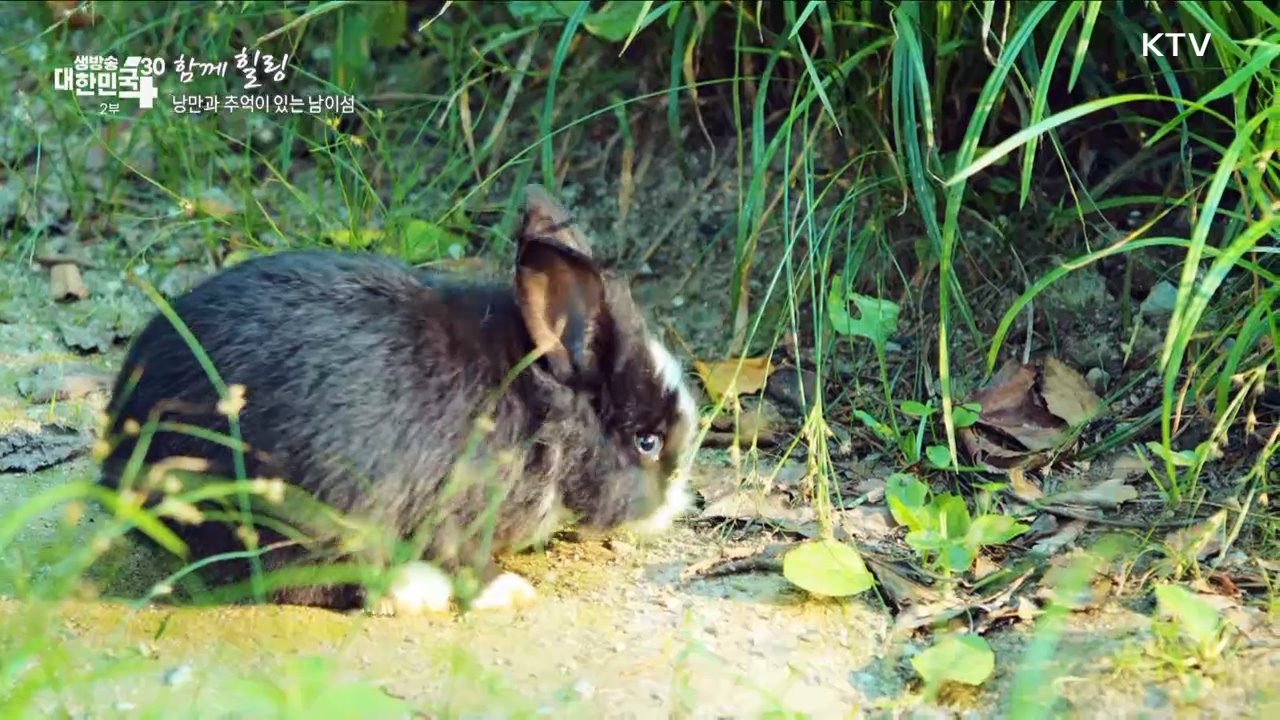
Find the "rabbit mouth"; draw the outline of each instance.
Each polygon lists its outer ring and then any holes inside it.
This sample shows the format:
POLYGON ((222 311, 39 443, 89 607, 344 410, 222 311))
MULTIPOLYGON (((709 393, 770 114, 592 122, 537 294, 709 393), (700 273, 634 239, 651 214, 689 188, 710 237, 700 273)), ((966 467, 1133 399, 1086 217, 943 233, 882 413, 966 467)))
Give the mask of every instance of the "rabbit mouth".
POLYGON ((640 535, 656 535, 664 533, 671 529, 676 518, 687 512, 693 503, 688 488, 688 476, 683 470, 673 475, 666 486, 660 503, 654 508, 642 513, 640 517, 624 524, 624 529, 640 535))

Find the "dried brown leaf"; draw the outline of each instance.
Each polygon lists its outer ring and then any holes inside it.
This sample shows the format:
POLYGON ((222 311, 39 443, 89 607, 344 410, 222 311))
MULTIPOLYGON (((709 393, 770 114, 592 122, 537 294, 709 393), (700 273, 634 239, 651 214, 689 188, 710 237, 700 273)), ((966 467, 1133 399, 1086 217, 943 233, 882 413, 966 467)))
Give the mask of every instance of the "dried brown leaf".
POLYGON ((1044 361, 1040 391, 1047 409, 1051 413, 1073 427, 1078 427, 1094 417, 1102 406, 1102 402, 1082 376, 1073 369, 1050 355, 1044 361))
POLYGON ((765 399, 755 403, 756 398, 744 398, 742 410, 737 413, 723 412, 713 418, 711 425, 712 430, 726 432, 735 432, 749 442, 754 438, 771 434, 776 426, 784 419, 774 404, 765 399))
POLYGON ((921 583, 894 569, 892 565, 868 555, 863 557, 866 563, 875 576, 879 587, 888 600, 900 608, 933 606, 939 603, 960 607, 964 604, 957 598, 945 596, 938 588, 921 583))
POLYGON ((52 266, 50 273, 50 290, 52 298, 56 301, 83 299, 89 297, 90 293, 84 283, 78 266, 73 263, 62 263, 52 266))
POLYGON ((694 359, 694 366, 704 385, 714 401, 727 397, 755 393, 765 386, 772 367, 770 358, 766 356, 762 357, 705 361, 694 359))
POLYGON ((1022 468, 1010 468, 1008 475, 1013 492, 1020 498, 1026 500, 1035 500, 1042 497, 1043 493, 1039 486, 1027 478, 1025 473, 1022 468))
POLYGON ((1055 533, 1042 539, 1032 546, 1031 552, 1047 556, 1055 555, 1072 545, 1083 533, 1088 524, 1085 520, 1074 519, 1065 524, 1055 533))
POLYGON ((855 507, 839 511, 834 514, 834 523, 851 536, 863 540, 881 540, 895 533, 895 525, 890 512, 886 506, 864 504, 855 507))
POLYGON ((1039 375, 1035 366, 1011 360, 1006 362, 986 386, 971 397, 982 406, 977 423, 959 434, 974 460, 998 469, 1039 464, 1044 459, 1033 454, 1058 447, 1067 438, 1063 422, 1046 409, 1036 387, 1039 375), (1010 439, 1018 446, 1012 448, 1010 439))
POLYGON ((1221 547, 1221 531, 1227 520, 1227 509, 1222 509, 1203 521, 1192 526, 1173 531, 1166 536, 1164 543, 1170 552, 1186 558, 1204 559, 1221 547))
POLYGON ((240 212, 239 206, 223 189, 215 187, 206 189, 193 201, 188 204, 186 215, 191 216, 207 216, 216 219, 225 219, 240 212))
POLYGON ((1091 487, 1082 489, 1065 491, 1045 498, 1043 503, 1055 505, 1075 504, 1103 508, 1111 508, 1138 497, 1137 491, 1122 478, 1112 478, 1091 487))

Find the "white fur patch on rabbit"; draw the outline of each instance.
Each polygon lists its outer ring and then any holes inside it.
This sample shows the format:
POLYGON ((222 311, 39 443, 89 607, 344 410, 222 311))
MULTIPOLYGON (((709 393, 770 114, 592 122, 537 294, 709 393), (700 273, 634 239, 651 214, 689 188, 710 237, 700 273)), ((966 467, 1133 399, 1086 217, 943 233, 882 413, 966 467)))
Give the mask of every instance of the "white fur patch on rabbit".
POLYGON ((425 562, 418 561, 407 563, 396 570, 396 574, 387 593, 372 604, 369 610, 370 614, 388 616, 392 615, 403 616, 447 613, 450 609, 454 586, 448 575, 435 566, 425 562))
POLYGON ((470 604, 470 609, 477 610, 498 610, 519 607, 533 602, 537 596, 536 591, 530 583, 522 577, 513 573, 505 572, 490 582, 470 604))
MULTIPOLYGON (((681 447, 691 447, 698 425, 698 416, 696 404, 685 383, 681 365, 657 339, 651 337, 648 342, 648 350, 664 386, 676 395, 678 411, 684 421, 686 437, 668 439, 681 447)), ((676 518, 688 511, 693 502, 688 487, 687 459, 670 479, 664 493, 663 502, 649 515, 627 525, 627 529, 641 535, 655 535, 663 533, 669 529, 676 518)))

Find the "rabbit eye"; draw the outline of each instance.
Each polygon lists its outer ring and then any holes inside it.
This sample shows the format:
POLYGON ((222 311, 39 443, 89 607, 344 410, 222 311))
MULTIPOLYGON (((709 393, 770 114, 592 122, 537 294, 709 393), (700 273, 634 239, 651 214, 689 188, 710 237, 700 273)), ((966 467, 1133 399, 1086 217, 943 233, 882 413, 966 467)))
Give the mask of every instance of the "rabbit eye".
POLYGON ((663 445, 663 439, 661 435, 654 433, 640 433, 635 436, 635 446, 643 455, 655 455, 660 451, 663 445))

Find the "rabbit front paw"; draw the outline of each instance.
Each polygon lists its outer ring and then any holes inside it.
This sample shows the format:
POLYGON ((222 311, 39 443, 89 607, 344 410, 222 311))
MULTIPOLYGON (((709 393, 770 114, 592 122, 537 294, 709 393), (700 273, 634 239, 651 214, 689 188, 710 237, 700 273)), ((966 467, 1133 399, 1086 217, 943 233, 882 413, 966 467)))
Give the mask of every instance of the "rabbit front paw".
POLYGON ((435 566, 425 562, 409 562, 397 569, 395 577, 386 593, 370 605, 368 612, 373 615, 387 616, 396 615, 401 616, 448 613, 453 594, 453 584, 448 575, 435 566))
POLYGON ((536 598, 536 592, 532 585, 524 578, 513 573, 507 572, 500 575, 487 585, 470 604, 470 609, 479 610, 495 610, 519 607, 533 602, 536 598))

